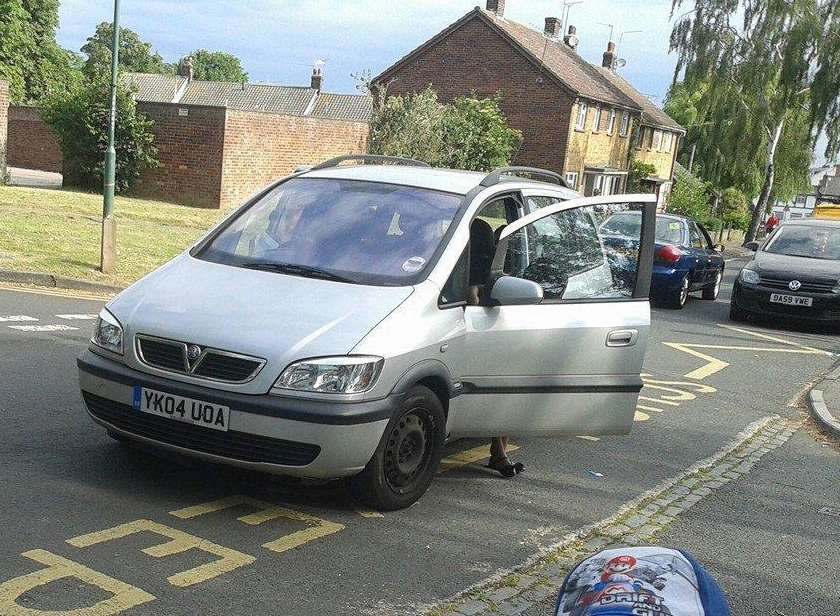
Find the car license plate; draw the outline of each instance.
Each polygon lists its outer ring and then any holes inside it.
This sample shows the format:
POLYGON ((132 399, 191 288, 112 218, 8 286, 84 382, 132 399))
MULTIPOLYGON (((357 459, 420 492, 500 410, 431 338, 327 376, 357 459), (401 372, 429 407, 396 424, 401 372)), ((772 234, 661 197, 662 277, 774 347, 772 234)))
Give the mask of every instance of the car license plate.
POLYGON ((228 431, 230 411, 229 407, 203 401, 196 400, 138 386, 133 387, 133 408, 138 411, 174 420, 222 431, 228 431))
POLYGON ((774 303, 797 306, 812 306, 813 299, 809 297, 805 297, 783 294, 773 293, 770 297, 770 302, 774 303))

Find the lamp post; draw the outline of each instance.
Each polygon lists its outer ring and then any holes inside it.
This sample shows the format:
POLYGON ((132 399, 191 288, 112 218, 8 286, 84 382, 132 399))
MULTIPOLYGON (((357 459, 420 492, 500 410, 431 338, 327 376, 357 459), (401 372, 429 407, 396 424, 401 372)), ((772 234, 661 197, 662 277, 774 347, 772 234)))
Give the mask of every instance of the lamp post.
POLYGON ((115 244, 116 226, 113 211, 115 184, 116 154, 115 147, 115 128, 117 108, 117 90, 119 43, 119 0, 114 0, 114 15, 112 27, 112 52, 110 98, 110 109, 108 127, 108 146, 106 154, 103 193, 103 206, 100 271, 107 274, 113 271, 116 258, 116 249, 115 244))

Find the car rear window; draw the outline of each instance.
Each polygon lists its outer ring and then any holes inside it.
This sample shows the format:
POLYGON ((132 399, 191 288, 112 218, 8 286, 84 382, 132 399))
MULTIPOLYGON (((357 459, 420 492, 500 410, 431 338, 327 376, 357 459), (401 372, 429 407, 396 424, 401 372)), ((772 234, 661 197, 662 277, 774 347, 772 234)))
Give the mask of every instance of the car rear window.
MULTIPOLYGON (((642 216, 640 212, 625 212, 612 215, 601 225, 600 230, 603 234, 629 237, 637 237, 641 235, 642 216)), ((680 220, 672 218, 657 217, 655 238, 656 242, 679 245, 683 244, 683 224, 680 220)))

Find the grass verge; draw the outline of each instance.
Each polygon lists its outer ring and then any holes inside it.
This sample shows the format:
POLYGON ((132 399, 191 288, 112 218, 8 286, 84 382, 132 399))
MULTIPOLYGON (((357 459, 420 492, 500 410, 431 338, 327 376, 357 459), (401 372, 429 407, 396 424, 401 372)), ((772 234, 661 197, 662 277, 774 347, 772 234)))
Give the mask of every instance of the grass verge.
POLYGON ((0 269, 41 272, 96 282, 118 285, 128 285, 181 252, 227 213, 222 211, 197 209, 160 202, 118 196, 115 201, 115 212, 117 223, 117 267, 113 275, 105 275, 98 271, 100 247, 102 195, 74 191, 16 187, 0 187, 0 269))

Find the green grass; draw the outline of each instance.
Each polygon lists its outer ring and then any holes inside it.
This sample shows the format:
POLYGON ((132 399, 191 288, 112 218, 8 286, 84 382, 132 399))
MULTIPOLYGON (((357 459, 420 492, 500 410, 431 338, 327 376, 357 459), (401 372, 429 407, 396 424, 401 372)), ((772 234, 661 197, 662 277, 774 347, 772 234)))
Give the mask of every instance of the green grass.
POLYGON ((0 187, 0 269, 41 272, 85 280, 123 286, 131 283, 170 259, 182 251, 225 215, 223 211, 197 209, 165 203, 117 196, 115 202, 117 229, 117 267, 113 275, 105 275, 98 271, 100 247, 102 195, 71 191, 13 187, 0 187))

